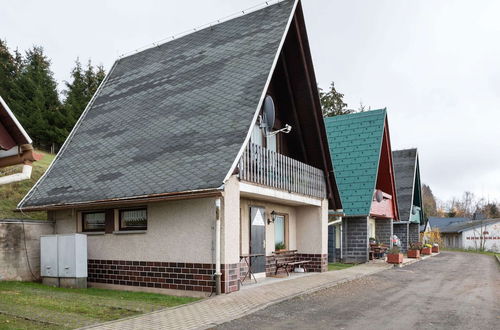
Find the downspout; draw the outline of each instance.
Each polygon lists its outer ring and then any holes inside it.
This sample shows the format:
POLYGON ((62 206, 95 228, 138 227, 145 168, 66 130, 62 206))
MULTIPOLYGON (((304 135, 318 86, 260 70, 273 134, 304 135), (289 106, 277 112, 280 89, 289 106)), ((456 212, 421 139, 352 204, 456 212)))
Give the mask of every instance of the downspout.
POLYGON ((31 163, 25 163, 23 166, 22 171, 21 173, 17 173, 9 175, 4 177, 0 177, 0 185, 8 184, 21 181, 26 180, 31 178, 32 168, 31 163))
POLYGON ((216 295, 221 295, 221 257, 220 259, 221 251, 221 243, 220 245, 221 239, 220 234, 221 226, 220 215, 221 199, 217 198, 215 201, 215 210, 216 208, 215 215, 215 272, 214 276, 215 284, 215 289, 216 295))

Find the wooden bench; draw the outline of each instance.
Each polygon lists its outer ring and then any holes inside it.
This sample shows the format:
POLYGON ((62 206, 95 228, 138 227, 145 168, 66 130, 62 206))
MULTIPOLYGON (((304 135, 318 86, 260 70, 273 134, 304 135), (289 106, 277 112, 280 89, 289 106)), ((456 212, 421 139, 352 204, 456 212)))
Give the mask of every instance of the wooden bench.
POLYGON ((302 266, 306 272, 307 271, 306 264, 312 262, 312 260, 302 260, 298 261, 296 260, 297 250, 288 250, 284 251, 277 251, 273 252, 275 259, 275 275, 277 275, 279 269, 284 269, 289 277, 289 267, 302 266))

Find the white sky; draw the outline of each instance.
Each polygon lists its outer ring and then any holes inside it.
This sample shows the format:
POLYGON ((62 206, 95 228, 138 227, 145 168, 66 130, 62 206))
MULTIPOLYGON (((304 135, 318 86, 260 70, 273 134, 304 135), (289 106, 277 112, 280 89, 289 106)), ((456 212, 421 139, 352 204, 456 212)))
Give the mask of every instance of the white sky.
MULTIPOLYGON (((500 200, 500 18, 500 0, 434 0, 355 0, 343 1, 321 0, 303 0, 305 18, 318 82, 324 89, 334 80, 338 90, 343 92, 350 107, 357 108, 360 102, 373 108, 388 107, 392 149, 419 147, 422 181, 430 185, 437 197, 445 199, 461 195, 466 189, 486 198, 500 200)), ((263 2, 259 0, 182 0, 145 0, 27 1, 0 0, 0 38, 6 39, 11 49, 18 48, 23 51, 35 44, 43 46, 53 65, 53 70, 60 85, 69 78, 69 73, 77 56, 85 63, 90 57, 95 63, 103 63, 107 71, 118 55, 189 29, 235 13, 263 2)))

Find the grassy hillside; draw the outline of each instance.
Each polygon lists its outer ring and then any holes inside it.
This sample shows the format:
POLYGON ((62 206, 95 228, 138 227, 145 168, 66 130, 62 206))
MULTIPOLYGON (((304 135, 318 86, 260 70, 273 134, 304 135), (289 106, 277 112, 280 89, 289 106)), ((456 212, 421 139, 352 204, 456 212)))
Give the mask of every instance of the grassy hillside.
MULTIPOLYGON (((12 218, 35 219, 46 220, 46 212, 30 212, 24 214, 20 212, 13 212, 17 205, 21 200, 47 169, 56 155, 49 154, 38 151, 36 152, 44 155, 42 159, 34 163, 31 179, 0 186, 0 219, 12 218)), ((1 170, 10 173, 13 167, 1 170)))

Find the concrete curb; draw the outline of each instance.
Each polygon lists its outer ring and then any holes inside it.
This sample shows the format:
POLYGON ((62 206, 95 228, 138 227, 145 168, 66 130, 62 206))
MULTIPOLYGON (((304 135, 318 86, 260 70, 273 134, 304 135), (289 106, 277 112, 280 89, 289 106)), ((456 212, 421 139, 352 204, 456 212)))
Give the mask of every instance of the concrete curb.
POLYGON ((497 260, 500 266, 500 255, 496 254, 495 257, 497 260))
POLYGON ((405 262, 401 264, 394 264, 394 267, 397 268, 401 268, 417 262, 422 261, 435 256, 439 255, 442 252, 437 252, 439 253, 433 253, 430 255, 421 256, 420 258, 413 258, 409 261, 405 262))

